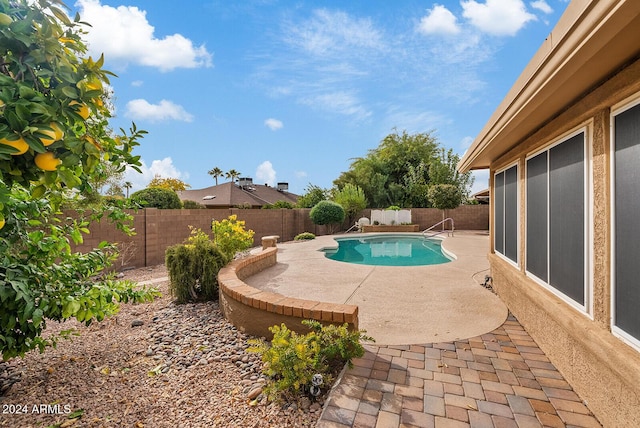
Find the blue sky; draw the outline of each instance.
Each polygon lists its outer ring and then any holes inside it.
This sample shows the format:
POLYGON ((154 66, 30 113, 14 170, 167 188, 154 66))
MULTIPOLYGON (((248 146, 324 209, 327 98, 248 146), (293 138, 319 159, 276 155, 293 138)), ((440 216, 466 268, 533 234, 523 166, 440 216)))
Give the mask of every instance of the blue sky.
MULTIPOLYGON (((127 175, 136 190, 144 187, 154 175, 180 178, 196 189, 215 184, 207 172, 210 168, 235 169, 258 184, 288 182, 290 191, 301 194, 310 183, 328 189, 341 172, 347 171, 353 158, 364 156, 395 129, 412 133, 432 131, 442 146, 463 154, 558 20, 567 5, 567 0, 462 0, 416 1, 354 0, 350 1, 206 0, 161 1, 151 0, 80 0, 73 6, 91 26, 85 38, 93 56, 105 55, 105 67, 119 75, 111 81, 115 96, 114 128, 128 128, 132 121, 149 132, 135 152, 144 160, 143 173, 127 175)), ((487 187, 488 172, 477 172, 474 191, 487 187)))

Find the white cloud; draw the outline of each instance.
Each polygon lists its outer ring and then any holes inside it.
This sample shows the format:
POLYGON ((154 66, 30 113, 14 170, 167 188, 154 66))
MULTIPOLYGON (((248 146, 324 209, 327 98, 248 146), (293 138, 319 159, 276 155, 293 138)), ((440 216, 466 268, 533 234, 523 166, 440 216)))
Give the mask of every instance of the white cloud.
POLYGON ((276 131, 282 128, 283 128, 283 122, 279 120, 273 118, 269 118, 264 121, 265 126, 266 126, 273 131, 276 131))
POLYGON ((406 110, 401 106, 396 106, 388 109, 385 115, 386 128, 396 128, 407 131, 412 134, 417 133, 429 132, 432 130, 440 128, 446 125, 450 124, 451 120, 442 114, 435 111, 410 111, 406 110))
POLYGON ((143 99, 136 99, 128 102, 126 108, 126 115, 135 119, 140 119, 154 121, 175 120, 187 122, 192 122, 194 117, 181 106, 167 100, 162 100, 157 104, 152 104, 143 99))
POLYGON ((185 181, 189 178, 189 174, 179 171, 173 164, 172 157, 167 157, 161 160, 153 160, 148 167, 144 160, 141 161, 141 173, 129 168, 125 171, 124 180, 132 183, 131 193, 141 189, 146 188, 150 181, 157 175, 158 175, 164 178, 176 178, 185 181))
POLYGON ((546 14, 550 14, 554 11, 553 10, 548 3, 544 0, 537 0, 530 3, 531 7, 540 11, 546 14))
POLYGON ((372 113, 362 105, 358 98, 353 95, 346 92, 334 92, 330 93, 310 96, 301 100, 302 103, 311 107, 327 111, 331 113, 336 113, 353 117, 357 120, 364 120, 371 116, 372 113))
POLYGON ((436 4, 428 13, 427 15, 422 18, 418 27, 418 31, 424 34, 458 34, 460 31, 455 15, 444 6, 436 4))
POLYGON ((300 179, 303 178, 307 177, 308 175, 306 171, 295 171, 294 173, 296 178, 300 179))
POLYGON ((486 0, 486 3, 482 4, 474 0, 460 2, 463 8, 463 16, 469 20, 473 26, 486 33, 498 36, 514 36, 527 22, 538 19, 533 15, 528 12, 525 5, 522 0, 486 0))
POLYGON ((290 26, 288 42, 299 47, 313 55, 322 56, 346 50, 359 49, 380 49, 383 45, 383 37, 369 19, 353 18, 344 12, 340 11, 332 11, 324 9, 314 10, 312 18, 304 22, 290 26))
POLYGON ((265 161, 257 167, 256 174, 256 178, 261 181, 271 186, 274 186, 276 182, 276 172, 273 167, 272 163, 269 161, 265 161))
POLYGON ((180 34, 167 35, 163 38, 159 38, 154 34, 155 28, 148 22, 145 11, 133 6, 123 6, 113 7, 101 4, 99 0, 79 0, 75 5, 79 7, 82 20, 91 23, 91 27, 87 27, 88 33, 86 37, 91 55, 98 56, 103 52, 109 61, 119 62, 125 65, 131 63, 158 68, 162 71, 169 71, 180 67, 185 68, 208 67, 212 66, 212 54, 208 52, 204 45, 196 46, 192 41, 180 34))
POLYGON ((471 146, 474 140, 474 138, 469 136, 463 138, 460 144, 462 151, 466 153, 466 152, 471 146))
POLYGON ((136 87, 141 87, 143 85, 143 81, 141 80, 136 80, 131 82, 131 86, 136 87))

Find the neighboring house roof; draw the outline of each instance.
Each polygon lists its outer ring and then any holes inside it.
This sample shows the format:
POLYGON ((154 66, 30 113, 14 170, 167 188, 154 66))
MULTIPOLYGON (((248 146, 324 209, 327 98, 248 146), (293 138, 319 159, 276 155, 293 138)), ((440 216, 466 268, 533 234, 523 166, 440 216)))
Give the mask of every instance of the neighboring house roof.
POLYGON ((295 204, 298 198, 298 195, 285 191, 281 191, 276 188, 263 184, 252 184, 243 188, 236 184, 231 182, 221 184, 201 189, 178 191, 178 195, 182 201, 191 200, 211 208, 219 207, 223 208, 246 205, 254 207, 272 204, 278 201, 285 201, 295 204))
POLYGON ((586 93, 613 75, 625 65, 640 55, 640 0, 572 0, 557 24, 515 83, 459 163, 458 169, 464 172, 474 169, 488 168, 490 163, 555 117, 586 93))
POLYGON ((471 194, 471 198, 478 200, 478 202, 488 204, 489 202, 490 196, 489 189, 485 189, 485 190, 480 191, 472 195, 471 194))

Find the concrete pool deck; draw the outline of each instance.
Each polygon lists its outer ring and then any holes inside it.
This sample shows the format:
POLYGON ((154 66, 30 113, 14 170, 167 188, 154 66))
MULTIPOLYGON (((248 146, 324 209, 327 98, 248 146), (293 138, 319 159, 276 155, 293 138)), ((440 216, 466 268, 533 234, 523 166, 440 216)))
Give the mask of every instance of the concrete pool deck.
POLYGON ((487 258, 488 234, 481 232, 462 232, 444 239, 442 247, 457 257, 452 262, 438 265, 397 267, 357 265, 327 259, 322 249, 338 247, 334 237, 346 236, 350 237, 365 236, 370 234, 322 236, 310 241, 278 243, 278 261, 276 265, 246 279, 246 283, 253 287, 287 296, 333 303, 359 305, 359 327, 376 340, 376 345, 401 345, 451 341, 474 337, 494 330, 504 323, 508 315, 507 308, 498 297, 480 285, 489 271, 487 258))

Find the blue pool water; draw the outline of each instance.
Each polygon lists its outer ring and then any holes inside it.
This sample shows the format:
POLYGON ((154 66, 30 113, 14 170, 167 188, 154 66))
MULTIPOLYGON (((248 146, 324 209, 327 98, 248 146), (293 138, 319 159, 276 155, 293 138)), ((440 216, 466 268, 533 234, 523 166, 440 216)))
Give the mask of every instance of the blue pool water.
POLYGON ((441 240, 426 239, 420 236, 376 236, 364 237, 360 236, 352 238, 337 238, 338 249, 325 250, 326 257, 333 260, 357 264, 391 266, 411 266, 430 265, 446 263, 452 260, 442 252, 441 240))

